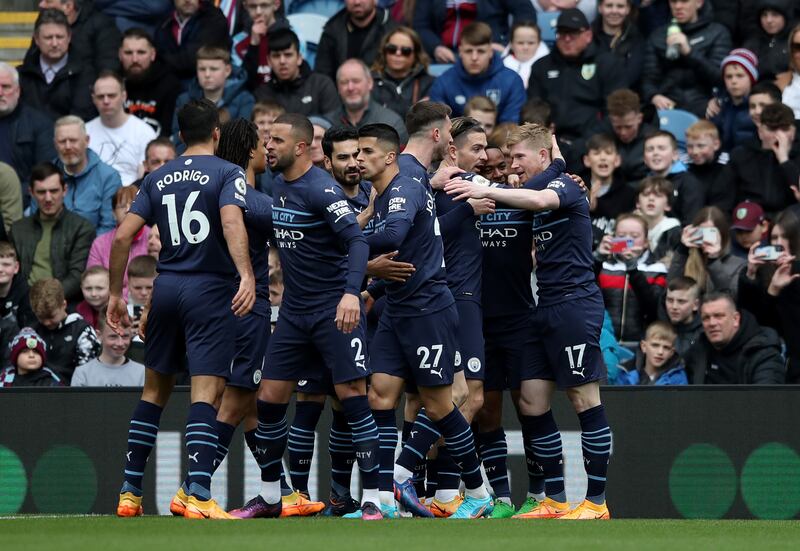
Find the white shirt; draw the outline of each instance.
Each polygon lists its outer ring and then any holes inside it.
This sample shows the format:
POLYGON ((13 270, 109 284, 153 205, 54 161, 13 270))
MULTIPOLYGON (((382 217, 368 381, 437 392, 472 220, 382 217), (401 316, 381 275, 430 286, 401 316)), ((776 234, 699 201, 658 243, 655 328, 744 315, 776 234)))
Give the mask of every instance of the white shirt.
POLYGON ((40 55, 40 68, 45 78, 47 85, 51 84, 54 78, 59 71, 65 67, 68 61, 68 53, 62 59, 51 65, 46 63, 40 55))
POLYGON ((523 82, 525 88, 527 89, 532 66, 536 61, 550 53, 549 47, 541 40, 533 57, 529 60, 524 62, 520 61, 510 52, 510 48, 507 48, 508 54, 503 59, 504 66, 518 73, 523 82))
POLYGON ((782 102, 793 109, 795 119, 800 119, 800 74, 796 72, 793 72, 791 83, 783 90, 782 98, 782 102))
POLYGON ((145 157, 145 150, 148 143, 157 137, 152 127, 142 120, 134 116, 128 116, 127 121, 121 126, 117 128, 109 128, 103 125, 100 117, 96 117, 86 124, 87 132, 90 138, 90 146, 98 155, 102 161, 111 166, 119 172, 123 186, 129 185, 138 179, 140 167, 145 157))

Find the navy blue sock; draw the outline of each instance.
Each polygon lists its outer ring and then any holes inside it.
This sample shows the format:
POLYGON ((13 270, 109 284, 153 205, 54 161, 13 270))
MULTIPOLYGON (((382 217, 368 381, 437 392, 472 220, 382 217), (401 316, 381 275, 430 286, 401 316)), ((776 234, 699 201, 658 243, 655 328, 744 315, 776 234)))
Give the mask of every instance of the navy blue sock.
POLYGON ((348 398, 341 401, 349 425, 351 429, 353 446, 361 475, 362 487, 366 490, 379 489, 379 475, 381 463, 379 436, 379 430, 369 405, 368 399, 365 395, 348 398))
POLYGON ((477 434, 476 439, 479 445, 479 454, 481 458, 487 478, 492 488, 494 495, 499 498, 504 497, 510 498, 511 494, 507 468, 507 459, 508 451, 507 447, 506 436, 502 428, 495 429, 497 430, 477 434))
POLYGON ((529 442, 537 464, 541 466, 542 471, 545 481, 545 493, 547 497, 559 502, 566 502, 564 483, 563 461, 561 436, 550 409, 545 414, 538 416, 530 416, 522 415, 523 433, 529 434, 529 442))
POLYGON ((258 426, 256 430, 258 461, 263 482, 275 482, 281 479, 282 465, 282 458, 287 444, 288 430, 286 416, 288 404, 275 404, 257 400, 258 420, 258 426))
POLYGON ((152 403, 140 400, 132 415, 128 435, 126 461, 124 472, 124 483, 122 492, 131 491, 135 494, 141 496, 142 492, 142 481, 146 463, 156 441, 162 408, 152 403))
POLYGON ((235 426, 219 421, 216 422, 218 437, 216 455, 213 464, 213 473, 218 468, 228 454, 230 444, 235 431, 235 426))
POLYGON ((257 448, 257 440, 256 435, 257 429, 252 429, 244 432, 244 438, 247 446, 253 456, 258 463, 257 448))
POLYGON ((207 500, 211 498, 211 480, 214 469, 214 460, 217 454, 218 438, 216 417, 217 411, 212 405, 204 402, 196 402, 190 405, 189 416, 187 421, 185 438, 188 457, 188 483, 189 493, 200 499, 207 500))
POLYGON ((437 481, 436 490, 458 490, 460 485, 461 477, 461 470, 446 447, 443 446, 439 448, 436 460, 436 479, 437 481))
POLYGON ((329 439, 329 450, 331 462, 331 488, 333 493, 340 497, 346 497, 350 495, 350 489, 353 466, 356 460, 352 439, 352 432, 343 411, 332 410, 332 421, 329 439))
POLYGON ((289 464, 289 471, 293 488, 305 494, 308 494, 308 480, 315 447, 315 429, 323 409, 324 404, 311 401, 297 401, 295 407, 295 415, 288 436, 289 464))
POLYGON ((397 445, 397 431, 395 413, 395 409, 389 410, 373 410, 373 416, 378 427, 379 433, 379 453, 380 463, 379 486, 379 491, 393 492, 393 481, 395 457, 395 452, 397 445))
POLYGON ((586 499, 598 505, 605 503, 605 492, 607 468, 611 451, 612 437, 605 413, 604 406, 601 404, 578 414, 582 432, 581 437, 585 469, 587 474, 588 480, 586 499))
POLYGON ((540 496, 544 494, 544 477, 541 466, 536 461, 535 455, 531 445, 532 438, 529 433, 529 428, 525 425, 520 417, 520 422, 522 426, 522 438, 528 476, 528 494, 533 495, 540 496))
MULTIPOLYGON (((483 488, 483 480, 474 443, 474 437, 470 426, 457 408, 453 409, 448 415, 436 422, 436 426, 444 437, 447 449, 455 462, 460 468, 461 476, 467 490, 483 488)), ((439 490, 441 486, 442 474, 440 470, 439 475, 439 490)))
POLYGON ((428 498, 434 498, 438 485, 438 465, 437 458, 426 460, 426 482, 424 495, 428 498))
MULTIPOLYGON (((418 496, 425 496, 425 472, 426 460, 418 464, 414 470, 412 479, 418 496)), ((402 429, 401 442, 401 449, 403 448, 410 437, 414 425, 414 421, 408 421, 404 420, 402 429)))
POLYGON ((396 463, 401 466, 414 473, 418 471, 419 465, 425 465, 425 459, 428 452, 433 445, 441 438, 441 434, 433 422, 427 416, 423 408, 418 414, 413 426, 409 432, 409 437, 402 449, 396 463))

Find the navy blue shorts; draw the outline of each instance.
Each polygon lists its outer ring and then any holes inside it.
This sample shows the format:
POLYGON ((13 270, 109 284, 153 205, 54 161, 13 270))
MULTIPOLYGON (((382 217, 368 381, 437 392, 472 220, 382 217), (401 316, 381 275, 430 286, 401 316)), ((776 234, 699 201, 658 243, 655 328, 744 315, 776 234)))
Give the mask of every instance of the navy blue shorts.
MULTIPOLYGON (((262 376, 265 364, 265 357, 270 335, 270 327, 269 306, 266 309, 267 315, 259 313, 262 309, 254 308, 252 312, 246 316, 236 320, 236 353, 231 370, 231 374, 228 381, 228 385, 242 388, 254 391, 258 389, 262 376)), ((257 297, 257 301, 263 300, 257 297)))
POLYGON ((445 309, 422 316, 412 317, 394 317, 384 312, 380 319, 379 324, 371 344, 371 368, 373 373, 384 373, 411 381, 418 387, 432 387, 452 384, 458 348, 457 340, 458 314, 454 303, 445 309))
POLYGON ((310 314, 291 314, 281 310, 274 332, 269 340, 267 365, 263 375, 264 379, 293 381, 308 380, 325 381, 325 370, 329 371, 334 385, 368 377, 369 371, 364 334, 363 315, 362 321, 352 333, 344 334, 335 327, 335 307, 326 311, 310 314))
POLYGON ((156 277, 153 289, 151 308, 148 316, 147 337, 145 343, 145 366, 165 375, 179 374, 184 369, 184 358, 188 359, 188 368, 190 376, 207 375, 229 378, 235 350, 236 334, 236 319, 231 309, 231 301, 235 293, 235 283, 233 278, 209 274, 179 274, 164 272, 156 277))
POLYGON ((553 305, 536 308, 532 317, 532 330, 526 351, 526 359, 521 376, 522 380, 539 379, 554 380, 559 388, 566 388, 579 386, 606 378, 606 369, 599 344, 604 315, 604 306, 602 295, 598 292, 592 295, 553 305))
POLYGON ((484 318, 483 323, 483 334, 485 341, 485 351, 486 365, 484 381, 484 391, 520 390, 520 375, 525 359, 526 343, 529 339, 531 318, 531 313, 523 313, 509 316, 484 318))
POLYGON ((479 303, 469 300, 456 300, 456 306, 459 318, 458 337, 460 360, 457 364, 456 371, 464 370, 466 379, 485 380, 485 348, 482 323, 482 309, 479 303))

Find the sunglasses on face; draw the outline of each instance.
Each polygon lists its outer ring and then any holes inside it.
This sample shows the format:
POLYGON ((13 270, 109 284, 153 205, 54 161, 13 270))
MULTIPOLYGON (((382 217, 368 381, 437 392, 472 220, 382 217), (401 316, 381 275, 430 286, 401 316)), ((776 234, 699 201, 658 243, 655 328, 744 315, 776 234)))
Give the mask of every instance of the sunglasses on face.
POLYGON ((405 57, 408 57, 412 55, 414 51, 413 47, 402 46, 402 47, 392 44, 387 44, 384 49, 385 53, 396 55, 401 55, 405 57))
POLYGON ((791 44, 791 48, 792 52, 800 52, 800 43, 792 42, 791 44))

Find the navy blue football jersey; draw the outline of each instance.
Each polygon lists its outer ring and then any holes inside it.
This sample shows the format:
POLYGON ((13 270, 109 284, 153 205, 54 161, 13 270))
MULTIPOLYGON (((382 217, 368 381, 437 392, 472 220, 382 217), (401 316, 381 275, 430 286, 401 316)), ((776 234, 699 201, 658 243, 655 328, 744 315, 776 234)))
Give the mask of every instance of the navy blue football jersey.
MULTIPOLYGON (((368 206, 372 187, 370 182, 362 180, 359 184, 358 189, 358 194, 354 197, 347 197, 347 200, 354 212, 354 213, 359 214, 368 206)), ((364 235, 372 234, 373 221, 371 218, 362 230, 364 235)))
POLYGON ((444 266, 443 246, 437 218, 434 198, 426 188, 408 177, 398 174, 382 194, 375 198, 374 233, 367 237, 371 256, 395 250, 400 251, 394 260, 414 264, 415 273, 403 283, 393 282, 386 285, 387 303, 385 314, 400 316, 414 316, 434 312, 445 308, 454 302, 452 294, 448 288, 444 266))
POLYGON ((365 266, 361 267, 360 274, 351 274, 348 269, 348 253, 346 241, 357 238, 363 240, 363 236, 346 196, 337 182, 325 170, 313 167, 297 180, 287 182, 282 175, 277 176, 273 185, 273 228, 274 240, 278 248, 284 279, 284 292, 281 310, 293 313, 312 313, 337 305, 346 289, 357 294, 364 276, 365 266), (348 285, 351 279, 357 282, 353 285, 348 285))
POLYGON ((265 298, 269 304, 269 278, 268 259, 269 241, 273 233, 272 214, 273 200, 267 195, 251 188, 247 197, 247 207, 245 213, 245 222, 248 233, 251 261, 256 282, 256 291, 259 297, 265 298))
POLYGON ((248 190, 243 169, 231 163, 210 155, 179 157, 146 176, 131 207, 131 212, 140 216, 149 224, 157 224, 162 246, 158 262, 158 273, 169 271, 176 272, 211 273, 233 276, 236 272, 223 235, 220 208, 231 204, 245 209, 248 190))
POLYGON ((420 163, 413 155, 405 153, 399 155, 397 163, 401 175, 408 177, 418 183, 424 185, 430 192, 431 188, 429 175, 425 166, 420 163))

